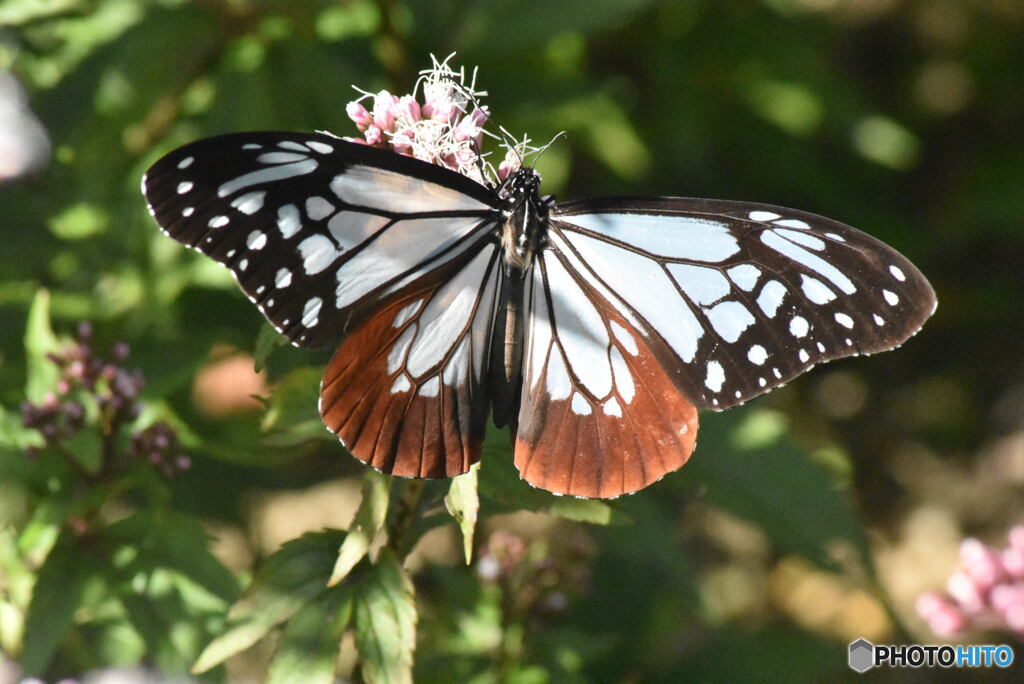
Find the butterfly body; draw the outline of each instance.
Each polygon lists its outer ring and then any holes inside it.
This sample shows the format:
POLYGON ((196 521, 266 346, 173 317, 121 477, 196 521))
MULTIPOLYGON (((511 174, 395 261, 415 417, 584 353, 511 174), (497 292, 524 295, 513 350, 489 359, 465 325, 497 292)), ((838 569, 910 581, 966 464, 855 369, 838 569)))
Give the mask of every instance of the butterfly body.
POLYGON ((516 464, 526 481, 552 492, 607 498, 640 489, 686 463, 695 445, 698 409, 723 410, 765 393, 823 361, 894 348, 918 330, 935 308, 934 292, 919 271, 894 249, 844 224, 805 212, 752 203, 680 198, 608 198, 557 203, 540 195, 540 176, 523 168, 495 189, 438 166, 321 134, 254 132, 207 138, 171 152, 151 167, 142 184, 151 212, 165 233, 226 265, 271 324, 298 346, 338 345, 321 385, 320 410, 325 423, 357 458, 385 472, 403 476, 448 477, 464 472, 479 458, 487 415, 513 431, 516 464))

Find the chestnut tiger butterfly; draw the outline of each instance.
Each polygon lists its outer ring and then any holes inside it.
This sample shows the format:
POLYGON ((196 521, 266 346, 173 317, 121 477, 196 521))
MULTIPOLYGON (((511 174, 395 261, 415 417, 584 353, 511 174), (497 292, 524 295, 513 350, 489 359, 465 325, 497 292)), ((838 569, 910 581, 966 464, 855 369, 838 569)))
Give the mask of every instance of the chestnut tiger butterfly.
POLYGON ((918 331, 937 306, 933 289, 917 268, 891 247, 845 224, 805 212, 756 203, 670 197, 620 197, 556 202, 539 194, 540 176, 523 167, 494 187, 437 165, 320 133, 248 132, 202 139, 171 152, 150 167, 141 184, 151 213, 165 234, 225 265, 271 324, 297 347, 337 345, 321 383, 319 409, 326 425, 355 457, 388 474, 436 479, 465 473, 479 458, 488 415, 514 435, 515 465, 530 484, 555 493, 606 498, 640 490, 686 463, 695 445, 699 409, 722 410, 762 395, 826 360, 893 349, 918 331))

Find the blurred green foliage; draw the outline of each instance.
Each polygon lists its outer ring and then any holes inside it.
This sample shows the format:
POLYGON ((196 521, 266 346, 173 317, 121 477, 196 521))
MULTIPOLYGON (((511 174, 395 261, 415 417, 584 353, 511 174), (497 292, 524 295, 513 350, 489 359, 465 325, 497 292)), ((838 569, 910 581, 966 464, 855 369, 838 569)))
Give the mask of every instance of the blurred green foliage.
MULTIPOLYGON (((0 184, 0 408, 0 649, 30 673, 54 679, 105 666, 143 663, 171 676, 195 670, 214 681, 228 676, 221 662, 270 634, 270 680, 330 681, 337 660, 370 680, 402 680, 414 656, 417 681, 818 680, 846 675, 844 631, 799 619, 770 588, 788 559, 800 557, 885 606, 867 529, 886 535, 919 495, 891 464, 924 449, 939 463, 968 467, 981 445, 1024 426, 1024 297, 1024 89, 1024 10, 1014 2, 768 0, 740 3, 687 0, 452 1, 347 0, 7 0, 0 8, 0 65, 19 80, 53 147, 44 168, 0 184), (356 86, 410 92, 418 69, 453 50, 460 65, 477 66, 496 123, 541 142, 566 131, 539 162, 547 191, 563 196, 661 194, 743 199, 799 207, 856 225, 901 250, 931 278, 941 301, 937 316, 900 352, 837 363, 745 408, 705 417, 693 462, 640 494, 609 503, 561 499, 527 487, 515 474, 506 435, 489 434, 477 489, 430 482, 413 499, 406 484, 392 489, 386 533, 403 539, 379 552, 383 511, 361 508, 351 532, 312 532, 242 569, 211 553, 205 524, 250 529, 252 497, 365 474, 318 422, 315 387, 328 354, 279 346, 226 271, 159 234, 137 190, 143 170, 168 150, 198 137, 248 129, 329 130, 342 136, 356 133, 343 112, 356 86), (93 444, 26 455, 40 437, 21 425, 18 406, 53 391, 58 372, 46 358, 82 320, 93 321, 98 348, 127 340, 146 379, 144 424, 160 419, 175 427, 192 465, 169 479, 136 463, 104 467, 102 422, 86 417, 93 444), (273 388, 264 414, 209 412, 193 401, 194 378, 226 349, 255 351, 273 388), (399 568, 400 557, 434 527, 454 524, 444 504, 458 520, 528 510, 569 522, 525 532, 505 516, 465 537, 474 566, 428 562, 410 575, 399 568), (342 544, 349 548, 345 581, 327 588, 342 544), (395 522, 408 498, 417 512, 407 530, 395 522), (747 552, 718 533, 741 529, 747 552), (744 590, 768 599, 743 604, 744 590)), ((883 614, 882 636, 905 637, 898 614, 883 614)))

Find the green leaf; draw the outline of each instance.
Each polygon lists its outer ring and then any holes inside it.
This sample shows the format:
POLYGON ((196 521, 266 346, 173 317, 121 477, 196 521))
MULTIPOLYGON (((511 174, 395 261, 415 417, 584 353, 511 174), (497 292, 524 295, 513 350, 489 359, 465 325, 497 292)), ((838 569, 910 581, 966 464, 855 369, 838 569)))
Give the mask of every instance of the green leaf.
POLYGON ((362 490, 362 499, 351 526, 341 545, 329 582, 329 586, 334 586, 343 580, 351 570, 366 554, 371 544, 383 526, 386 519, 389 501, 390 485, 390 477, 371 469, 364 476, 362 490))
POLYGON ((686 466, 692 477, 708 485, 708 498, 717 505, 759 526, 780 547, 803 556, 826 568, 835 568, 828 551, 838 542, 845 542, 857 549, 862 559, 868 559, 867 542, 863 526, 850 497, 842 488, 835 473, 814 460, 793 443, 784 430, 779 429, 776 414, 760 410, 740 414, 741 422, 738 426, 724 415, 702 427, 703 443, 729 445, 725 453, 700 453, 686 466))
POLYGON ((46 358, 48 354, 58 352, 61 348, 60 342, 52 329, 50 319, 50 294, 48 290, 40 289, 33 300, 29 312, 24 340, 27 360, 27 382, 26 395, 29 400, 36 403, 41 402, 46 393, 53 391, 60 371, 55 364, 46 358))
POLYGON ((86 429, 78 432, 67 441, 67 449, 73 459, 87 472, 95 475, 101 468, 103 456, 103 440, 97 432, 91 429, 86 429))
POLYGON ((464 545, 464 553, 467 565, 471 564, 472 556, 474 531, 477 522, 479 509, 478 480, 479 461, 470 467, 469 471, 452 479, 448 494, 445 498, 445 504, 448 511, 458 524, 462 533, 464 545))
MULTIPOLYGON (((319 385, 322 375, 322 369, 310 367, 302 367, 292 371, 275 384, 268 402, 268 408, 261 422, 261 428, 266 432, 278 433, 286 430, 297 424, 304 423, 314 419, 322 426, 322 421, 316 410, 319 393, 319 385)), ((321 429, 325 435, 326 431, 321 429)))
POLYGON ((269 325, 265 325, 261 327, 256 339, 254 355, 254 368, 257 373, 261 372, 265 369, 271 355, 279 347, 284 346, 287 342, 287 338, 279 333, 269 325))
POLYGON ((237 600, 240 592, 238 583, 233 574, 209 551, 210 537, 195 519, 170 511, 144 510, 111 525, 106 531, 109 538, 116 543, 128 545, 140 554, 140 564, 150 568, 161 567, 175 570, 228 604, 237 600))
POLYGON ((284 630, 279 646, 270 667, 266 681, 270 684, 330 684, 335 681, 335 668, 342 636, 351 619, 353 606, 353 588, 347 584, 330 589, 301 608, 288 623, 284 630))
POLYGON ((326 591, 331 568, 345 533, 335 530, 326 530, 322 532, 308 534, 284 544, 280 550, 271 556, 259 571, 242 599, 231 608, 226 630, 206 647, 192 668, 194 674, 203 673, 221 663, 229 657, 251 646, 276 626, 292 617, 309 601, 326 591))
POLYGON ((360 582, 355 607, 355 639, 361 662, 363 675, 369 683, 412 683, 412 667, 417 617, 413 586, 390 549, 384 549, 369 574, 360 582))
POLYGON ((25 675, 36 676, 42 675, 52 660, 59 644, 72 627, 74 614, 82 600, 87 580, 95 573, 96 567, 89 552, 77 544, 77 539, 65 532, 57 542, 40 568, 32 594, 25 623, 23 645, 20 662, 25 675))

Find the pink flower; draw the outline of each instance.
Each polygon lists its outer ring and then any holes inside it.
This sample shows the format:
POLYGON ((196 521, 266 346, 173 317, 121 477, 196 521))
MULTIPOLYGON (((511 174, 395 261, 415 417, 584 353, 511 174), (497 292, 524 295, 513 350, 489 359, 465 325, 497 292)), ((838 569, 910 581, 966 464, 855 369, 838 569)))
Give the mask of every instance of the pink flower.
POLYGON ((382 131, 377 125, 370 125, 365 132, 366 141, 368 145, 378 145, 383 139, 382 131))
POLYGON ((356 125, 361 132, 365 131, 372 123, 373 119, 371 115, 361 103, 354 101, 347 104, 346 109, 346 113, 349 117, 356 125))
POLYGON ((421 109, 419 104, 413 96, 406 95, 401 97, 392 109, 393 116, 398 119, 408 123, 414 123, 420 120, 421 116, 421 109))
POLYGON ((392 131, 395 119, 393 108, 398 104, 399 100, 396 96, 392 95, 386 90, 382 90, 374 97, 373 112, 373 124, 383 131, 392 131))
POLYGON ((965 571, 977 584, 981 590, 986 590, 1005 578, 1006 574, 1003 567, 1000 552, 973 538, 968 538, 962 541, 960 548, 961 563, 965 571))

